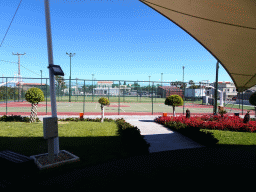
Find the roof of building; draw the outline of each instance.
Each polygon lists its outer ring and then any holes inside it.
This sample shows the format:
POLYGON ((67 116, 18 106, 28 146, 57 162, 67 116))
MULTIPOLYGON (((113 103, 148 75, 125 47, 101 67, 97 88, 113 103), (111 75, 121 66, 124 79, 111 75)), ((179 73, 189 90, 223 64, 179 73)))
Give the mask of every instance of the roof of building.
POLYGON ((159 88, 161 88, 165 90, 176 91, 182 91, 182 89, 174 86, 159 86, 159 88))
POLYGON ((98 81, 97 84, 111 84, 112 83, 113 85, 113 81, 98 81))

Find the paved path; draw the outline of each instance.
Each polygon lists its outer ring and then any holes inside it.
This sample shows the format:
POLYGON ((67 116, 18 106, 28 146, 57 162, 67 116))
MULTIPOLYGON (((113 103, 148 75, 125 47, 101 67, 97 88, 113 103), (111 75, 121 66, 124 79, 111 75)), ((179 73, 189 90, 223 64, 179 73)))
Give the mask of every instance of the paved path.
POLYGON ((158 152, 171 150, 184 149, 191 148, 206 147, 202 145, 201 145, 190 139, 177 132, 169 130, 165 127, 162 125, 157 123, 152 120, 138 120, 132 119, 134 120, 126 120, 126 123, 127 122, 134 126, 138 127, 139 130, 140 128, 141 133, 144 137, 144 139, 150 144, 149 153, 158 152))

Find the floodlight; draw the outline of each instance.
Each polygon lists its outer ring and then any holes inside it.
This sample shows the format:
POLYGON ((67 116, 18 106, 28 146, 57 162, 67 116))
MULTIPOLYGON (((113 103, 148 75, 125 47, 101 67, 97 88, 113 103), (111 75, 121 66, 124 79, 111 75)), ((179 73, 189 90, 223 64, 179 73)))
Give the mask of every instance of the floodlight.
POLYGON ((51 65, 47 67, 50 68, 52 71, 54 75, 64 76, 64 74, 60 66, 58 65, 51 65))

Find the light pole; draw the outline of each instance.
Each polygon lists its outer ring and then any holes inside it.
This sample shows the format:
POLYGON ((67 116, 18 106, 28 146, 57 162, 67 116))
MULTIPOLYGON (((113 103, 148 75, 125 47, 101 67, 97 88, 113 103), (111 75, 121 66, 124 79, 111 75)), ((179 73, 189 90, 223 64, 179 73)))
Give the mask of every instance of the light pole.
POLYGON ((69 55, 70 59, 70 77, 69 90, 69 102, 71 102, 71 56, 72 58, 75 54, 74 52, 73 54, 71 53, 69 54, 66 52, 67 55, 69 55))

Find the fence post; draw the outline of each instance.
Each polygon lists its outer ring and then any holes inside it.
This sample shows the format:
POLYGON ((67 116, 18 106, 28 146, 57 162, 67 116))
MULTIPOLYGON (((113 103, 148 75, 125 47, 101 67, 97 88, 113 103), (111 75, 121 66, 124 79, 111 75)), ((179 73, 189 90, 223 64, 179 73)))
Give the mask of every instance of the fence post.
POLYGON ((13 95, 14 103, 15 101, 15 91, 16 87, 15 89, 16 86, 14 86, 14 90, 13 95))
POLYGON ((153 114, 153 93, 154 81, 152 87, 152 92, 151 97, 152 95, 152 116, 153 114))
POLYGON ((109 85, 108 87, 108 101, 109 99, 109 85))
POLYGON ((124 92, 125 89, 123 88, 123 102, 125 102, 125 98, 124 97, 125 97, 124 92))
POLYGON ((119 91, 118 104, 119 102, 118 107, 118 115, 120 115, 120 80, 119 82, 119 91))
POLYGON ((46 89, 46 116, 47 114, 47 77, 46 80, 46 87, 45 85, 46 89))
POLYGON ((242 116, 243 114, 243 91, 242 93, 242 116))
POLYGON ((23 98, 24 98, 23 89, 23 85, 20 87, 22 88, 21 93, 22 103, 24 101, 23 98))
POLYGON ((94 101, 94 97, 93 84, 93 79, 92 81, 92 103, 94 101))
POLYGON ((5 93, 6 97, 6 116, 7 114, 7 86, 8 78, 6 78, 6 95, 5 93))
POLYGON ((138 88, 139 88, 138 81, 137 82, 137 89, 136 87, 137 93, 137 103, 138 101, 138 91, 139 93, 138 88))
POLYGON ((84 81, 84 88, 83 92, 84 90, 84 95, 83 108, 83 113, 84 115, 85 102, 85 79, 84 81))
POLYGON ((185 95, 184 97, 185 93, 185 83, 183 81, 183 114, 184 116, 184 111, 185 99, 185 95))

